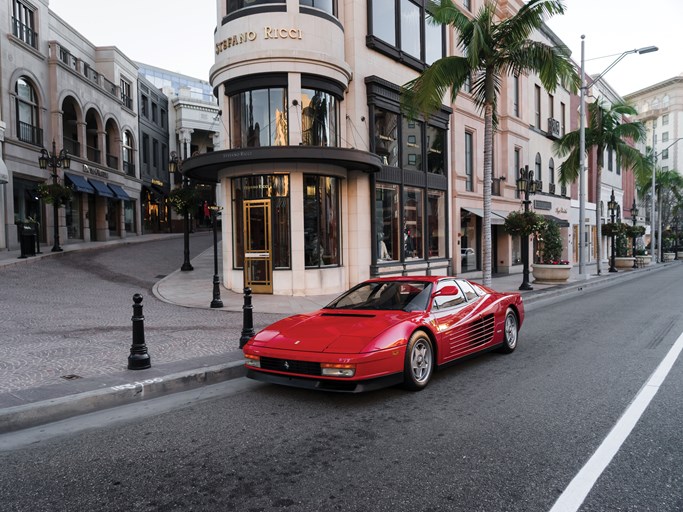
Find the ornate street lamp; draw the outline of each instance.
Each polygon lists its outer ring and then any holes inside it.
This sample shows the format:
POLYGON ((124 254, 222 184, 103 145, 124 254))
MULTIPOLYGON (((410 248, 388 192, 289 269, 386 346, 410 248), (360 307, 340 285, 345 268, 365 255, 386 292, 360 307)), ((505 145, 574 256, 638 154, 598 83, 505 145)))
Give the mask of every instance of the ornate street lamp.
POLYGON ((615 199, 614 190, 612 189, 611 196, 607 206, 610 212, 611 218, 612 227, 611 242, 611 255, 609 272, 617 272, 615 265, 616 252, 615 251, 615 217, 618 206, 618 204, 615 199))
MULTIPOLYGON (((523 199, 524 209, 525 214, 528 214, 530 202, 529 196, 535 194, 537 191, 542 189, 542 181, 534 179, 534 171, 529 169, 528 165, 519 170, 519 176, 516 182, 518 192, 523 199)), ((529 281, 529 236, 525 234, 522 238, 523 279, 523 281, 518 290, 534 290, 529 281)))
MULTIPOLYGON (((57 168, 70 169, 70 157, 67 150, 63 149, 57 154, 55 141, 53 139, 52 150, 50 154, 44 147, 41 151, 41 155, 38 160, 40 168, 44 170, 50 167, 52 172, 51 176, 53 180, 53 186, 58 184, 57 168)), ((59 201, 53 199, 54 232, 53 236, 54 242, 51 252, 59 252, 63 250, 60 246, 59 235, 59 228, 58 215, 59 201)))
MULTIPOLYGON (((631 210, 631 215, 633 227, 635 228, 637 221, 638 210, 635 198, 634 198, 631 210)), ((634 259, 633 268, 637 268, 636 249, 636 237, 634 229, 632 240, 632 254, 634 259)))
MULTIPOLYGON (((180 271, 192 271, 193 267, 190 262, 189 235, 189 211, 186 209, 184 213, 184 260, 180 271)), ((168 165, 170 174, 178 172, 181 174, 181 188, 186 188, 187 186, 185 177, 182 173, 182 163, 179 159, 177 153, 175 151, 171 152, 168 165)))
POLYGON ((213 234, 213 252, 214 264, 213 287, 213 299, 210 305, 211 308, 223 308, 223 303, 220 294, 220 282, 218 272, 217 241, 217 219, 220 214, 221 207, 216 205, 208 207, 211 213, 213 234))

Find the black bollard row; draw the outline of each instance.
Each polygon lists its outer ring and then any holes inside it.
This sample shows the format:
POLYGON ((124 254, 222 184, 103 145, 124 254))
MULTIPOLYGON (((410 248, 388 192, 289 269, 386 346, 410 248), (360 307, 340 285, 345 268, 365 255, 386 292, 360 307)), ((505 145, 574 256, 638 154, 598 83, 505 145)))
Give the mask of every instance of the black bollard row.
POLYGON ((133 297, 134 304, 133 306, 132 327, 132 345, 130 350, 130 354, 128 358, 128 369, 135 370, 147 369, 151 367, 151 360, 147 351, 147 347, 145 343, 143 307, 141 303, 143 299, 142 294, 136 293, 133 297))
POLYGON ((251 301, 252 300, 250 287, 246 287, 244 290, 243 321, 243 328, 241 334, 239 347, 243 348, 246 344, 255 334, 253 326, 253 307, 251 301))

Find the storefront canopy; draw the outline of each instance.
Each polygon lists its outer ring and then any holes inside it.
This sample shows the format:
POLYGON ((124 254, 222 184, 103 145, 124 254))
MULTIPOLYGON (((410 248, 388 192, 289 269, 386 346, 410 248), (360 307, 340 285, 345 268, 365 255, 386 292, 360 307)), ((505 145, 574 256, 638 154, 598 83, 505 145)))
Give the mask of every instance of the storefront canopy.
POLYGON ((117 198, 124 200, 131 200, 131 198, 125 191, 121 186, 114 184, 109 183, 111 184, 108 184, 109 188, 113 191, 117 198))
POLYGON ((68 173, 65 172, 65 176, 68 181, 72 184, 74 188, 77 192, 93 194, 95 193, 95 189, 93 187, 85 178, 81 176, 68 173))
MULTIPOLYGON (((506 217, 506 214, 503 212, 497 212, 491 211, 491 225, 503 225, 506 217)), ((462 209, 471 213, 479 217, 483 218, 484 214, 483 209, 471 208, 467 207, 462 209)))
POLYGON ((568 227, 571 225, 570 224, 567 220, 563 219, 550 215, 543 214, 545 215, 542 216, 547 220, 551 220, 558 224, 559 227, 568 227))
POLYGON ((90 178, 89 181, 94 188, 97 194, 104 197, 115 198, 113 191, 104 183, 98 180, 90 178))

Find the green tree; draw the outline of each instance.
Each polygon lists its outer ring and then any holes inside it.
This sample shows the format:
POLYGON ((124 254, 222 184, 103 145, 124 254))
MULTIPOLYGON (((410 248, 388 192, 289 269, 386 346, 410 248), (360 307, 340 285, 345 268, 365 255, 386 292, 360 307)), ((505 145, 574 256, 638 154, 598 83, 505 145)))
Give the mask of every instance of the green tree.
MULTIPOLYGON (((676 170, 663 170, 656 164, 656 160, 652 148, 648 147, 646 153, 646 157, 655 169, 655 182, 657 222, 657 233, 662 234, 662 227, 671 224, 675 216, 677 216, 683 205, 683 176, 676 170)), ((645 197, 651 194, 652 184, 652 172, 647 175, 637 176, 637 190, 640 197, 645 197)), ((662 241, 660 236, 657 246, 661 248, 662 241)))
POLYGON ((472 98, 484 116, 483 209, 483 284, 491 286, 491 195, 493 134, 497 124, 497 100, 506 76, 522 75, 532 72, 537 74, 544 87, 553 92, 560 83, 575 90, 579 85, 579 79, 566 47, 549 45, 529 39, 531 35, 542 26, 545 19, 565 12, 562 0, 531 0, 522 6, 514 16, 500 20, 496 15, 498 1, 487 0, 473 18, 463 12, 450 0, 431 1, 427 8, 432 23, 448 25, 455 31, 462 56, 447 56, 436 61, 415 79, 404 85, 402 97, 404 113, 413 118, 420 114, 427 116, 441 107, 444 97, 449 90, 451 103, 455 102, 458 92, 465 83, 471 80, 472 98))
MULTIPOLYGON (((605 150, 615 154, 621 167, 632 169, 637 178, 651 173, 651 162, 638 150, 631 145, 645 140, 645 127, 640 121, 624 122, 624 116, 636 116, 637 112, 632 106, 621 102, 608 106, 598 98, 588 106, 588 122, 585 131, 585 151, 595 148, 597 153, 596 190, 600 193, 605 150)), ((561 158, 567 157, 559 167, 559 181, 563 184, 573 183, 579 178, 580 148, 580 129, 567 133, 554 143, 554 152, 561 158)), ((596 219, 597 232, 596 245, 598 275, 601 271, 600 254, 601 237, 600 197, 597 198, 596 219)))

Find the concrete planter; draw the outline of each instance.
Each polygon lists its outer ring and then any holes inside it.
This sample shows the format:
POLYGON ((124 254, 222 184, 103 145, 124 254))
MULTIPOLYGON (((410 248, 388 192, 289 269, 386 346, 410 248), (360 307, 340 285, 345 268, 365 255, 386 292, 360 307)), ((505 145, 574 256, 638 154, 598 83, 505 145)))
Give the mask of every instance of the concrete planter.
POLYGON ((683 260, 683 251, 677 251, 677 259, 682 260, 683 260))
POLYGON ((631 257, 615 257, 615 267, 618 269, 628 269, 633 268, 634 264, 635 258, 631 257))
POLYGON ((675 261, 675 253, 671 252, 667 252, 663 253, 663 262, 675 261))
POLYGON ((557 284, 567 282, 571 274, 572 264, 562 265, 533 264, 532 268, 534 280, 534 283, 543 284, 557 284))
POLYGON ((650 265, 652 259, 652 255, 640 255, 636 257, 638 267, 644 267, 650 265))

